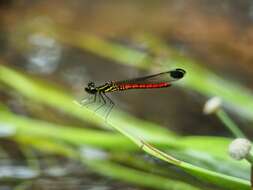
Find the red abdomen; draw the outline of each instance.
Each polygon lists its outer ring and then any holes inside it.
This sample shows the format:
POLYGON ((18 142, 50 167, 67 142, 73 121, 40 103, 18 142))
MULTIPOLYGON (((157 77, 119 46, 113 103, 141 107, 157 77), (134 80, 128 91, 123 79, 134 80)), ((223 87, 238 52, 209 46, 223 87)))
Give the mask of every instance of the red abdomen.
POLYGON ((147 84, 122 84, 118 86, 119 88, 119 90, 136 89, 145 89, 158 88, 162 88, 169 87, 171 84, 167 82, 161 82, 163 83, 147 84))

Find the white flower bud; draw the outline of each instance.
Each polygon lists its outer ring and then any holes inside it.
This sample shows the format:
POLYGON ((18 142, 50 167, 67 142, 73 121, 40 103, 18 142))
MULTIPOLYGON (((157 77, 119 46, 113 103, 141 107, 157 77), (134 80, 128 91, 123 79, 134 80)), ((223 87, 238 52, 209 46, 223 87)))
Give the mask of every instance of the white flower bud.
POLYGON ((205 103, 203 111, 205 114, 211 114, 216 112, 220 107, 222 103, 222 100, 218 97, 214 97, 210 99, 205 103))
POLYGON ((238 138, 234 140, 233 140, 229 146, 229 153, 231 157, 237 160, 240 160, 245 158, 249 155, 252 145, 250 141, 246 139, 242 138, 238 138))

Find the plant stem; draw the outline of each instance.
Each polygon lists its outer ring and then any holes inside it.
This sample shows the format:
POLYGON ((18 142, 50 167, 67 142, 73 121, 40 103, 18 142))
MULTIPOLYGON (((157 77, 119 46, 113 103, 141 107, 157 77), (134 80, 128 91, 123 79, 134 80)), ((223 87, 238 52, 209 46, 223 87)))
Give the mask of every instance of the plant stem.
POLYGON ((232 133, 235 137, 240 138, 245 138, 245 136, 241 130, 239 128, 232 120, 228 115, 227 113, 220 109, 220 110, 217 111, 216 114, 218 117, 223 123, 232 133))

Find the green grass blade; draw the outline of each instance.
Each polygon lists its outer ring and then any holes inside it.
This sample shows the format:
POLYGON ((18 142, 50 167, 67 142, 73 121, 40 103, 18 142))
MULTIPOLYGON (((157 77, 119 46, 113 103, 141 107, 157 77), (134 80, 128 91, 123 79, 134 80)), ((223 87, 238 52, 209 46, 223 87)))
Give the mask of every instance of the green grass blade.
MULTIPOLYGON (((241 189, 248 189, 249 185, 248 181, 215 172, 192 165, 181 161, 175 158, 156 149, 148 144, 142 145, 147 140, 152 142, 152 138, 155 142, 156 141, 160 140, 167 143, 174 141, 175 146, 176 144, 176 137, 173 133, 167 132, 164 133, 164 128, 160 132, 160 127, 149 123, 140 121, 133 118, 131 122, 118 119, 120 116, 106 123, 103 119, 94 114, 87 109, 83 108, 82 109, 76 105, 72 103, 72 98, 64 93, 57 90, 53 88, 48 88, 48 86, 44 86, 35 82, 25 75, 1 65, 0 68, 0 81, 6 85, 11 87, 28 98, 37 102, 43 103, 62 110, 70 114, 96 124, 99 125, 105 125, 108 127, 114 128, 134 142, 137 146, 141 148, 148 153, 158 158, 182 168, 195 175, 204 179, 208 182, 214 183, 219 185, 224 188, 231 189, 232 186, 237 187, 241 189)), ((7 117, 3 115, 2 119, 3 120, 7 117)))

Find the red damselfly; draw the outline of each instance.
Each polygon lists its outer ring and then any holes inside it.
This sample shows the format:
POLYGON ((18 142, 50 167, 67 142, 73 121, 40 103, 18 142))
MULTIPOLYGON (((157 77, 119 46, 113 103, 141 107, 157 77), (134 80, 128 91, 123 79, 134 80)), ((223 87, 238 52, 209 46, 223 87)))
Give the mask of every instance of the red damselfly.
POLYGON ((143 77, 126 80, 120 81, 110 81, 105 83, 105 84, 98 86, 96 86, 94 82, 89 82, 85 90, 91 96, 86 99, 81 101, 81 105, 86 105, 94 103, 98 100, 98 101, 103 103, 97 107, 95 111, 99 110, 101 108, 107 104, 109 103, 109 106, 106 111, 106 119, 114 106, 114 102, 108 97, 107 93, 109 93, 117 91, 123 91, 131 89, 144 89, 165 88, 171 86, 172 82, 176 81, 184 77, 185 73, 186 73, 185 70, 181 69, 176 69, 174 70, 173 70, 156 74, 143 77), (90 99, 93 98, 93 100, 90 99))

